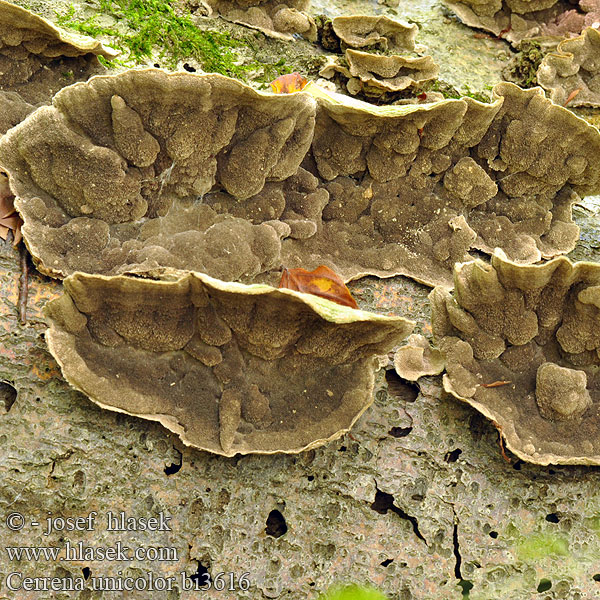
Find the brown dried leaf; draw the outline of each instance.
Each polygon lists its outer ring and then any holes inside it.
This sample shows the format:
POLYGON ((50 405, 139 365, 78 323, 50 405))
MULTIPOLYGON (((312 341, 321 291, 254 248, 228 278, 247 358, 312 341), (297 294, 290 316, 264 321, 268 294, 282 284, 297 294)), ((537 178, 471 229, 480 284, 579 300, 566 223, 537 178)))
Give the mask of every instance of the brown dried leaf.
POLYGON ((273 92, 277 94, 283 94, 301 91, 307 84, 309 81, 297 72, 283 75, 270 82, 271 87, 273 92))
POLYGON ((21 227, 23 223, 14 206, 14 197, 8 185, 8 179, 4 174, 0 174, 0 238, 6 241, 9 230, 13 231, 13 245, 16 246, 22 240, 21 227))
POLYGON ((322 265, 311 272, 301 268, 289 269, 284 269, 282 275, 278 288, 285 288, 294 290, 319 296, 341 305, 358 308, 358 306, 344 282, 336 273, 326 266, 322 265))

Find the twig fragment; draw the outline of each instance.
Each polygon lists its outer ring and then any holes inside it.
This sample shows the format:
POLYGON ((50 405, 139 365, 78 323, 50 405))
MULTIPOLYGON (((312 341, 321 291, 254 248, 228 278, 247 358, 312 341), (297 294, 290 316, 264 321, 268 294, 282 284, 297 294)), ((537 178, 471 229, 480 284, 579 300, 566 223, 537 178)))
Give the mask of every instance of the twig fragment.
POLYGON ((488 388, 493 388, 502 386, 507 385, 513 383, 509 380, 501 380, 486 384, 480 384, 481 387, 488 388))
POLYGON ((579 87, 581 88, 577 88, 571 92, 565 101, 563 105, 563 107, 565 107, 581 92, 583 88, 579 87))
POLYGON ((21 324, 26 324, 26 315, 28 296, 28 273, 27 250, 24 244, 20 244, 19 248, 20 260, 20 268, 21 270, 19 280, 19 295, 18 300, 19 320, 21 324))

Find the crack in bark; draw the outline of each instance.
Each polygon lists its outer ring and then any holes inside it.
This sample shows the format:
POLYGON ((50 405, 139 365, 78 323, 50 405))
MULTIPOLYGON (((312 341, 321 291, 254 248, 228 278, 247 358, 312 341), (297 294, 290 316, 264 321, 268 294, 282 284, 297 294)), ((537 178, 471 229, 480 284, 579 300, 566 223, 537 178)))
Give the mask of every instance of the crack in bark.
POLYGON ((453 552, 456 560, 455 564, 454 573, 456 578, 460 581, 463 579, 461 571, 462 559, 460 552, 460 548, 458 534, 458 517, 455 510, 454 505, 452 505, 453 517, 454 515, 453 524, 453 552))
POLYGON ((371 505, 371 509, 381 514, 387 514, 388 510, 396 514, 401 518, 410 522, 416 536, 428 546, 428 542, 420 532, 417 518, 410 515, 394 504, 394 495, 381 491, 376 484, 376 493, 374 501, 371 505))

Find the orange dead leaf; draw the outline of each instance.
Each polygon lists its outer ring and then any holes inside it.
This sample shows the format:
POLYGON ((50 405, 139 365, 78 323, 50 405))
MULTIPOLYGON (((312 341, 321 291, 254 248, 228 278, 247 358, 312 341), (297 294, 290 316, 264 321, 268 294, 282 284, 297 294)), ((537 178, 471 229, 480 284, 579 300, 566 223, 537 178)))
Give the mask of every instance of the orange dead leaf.
POLYGON ((22 240, 21 229, 22 221, 19 215, 17 214, 13 203, 14 197, 8 185, 8 179, 5 175, 0 173, 0 238, 6 241, 9 230, 13 231, 13 245, 15 246, 22 240))
POLYGON ((581 88, 577 88, 571 92, 565 101, 563 105, 565 107, 581 92, 583 88, 579 87, 581 88))
POLYGON ((273 92, 277 94, 283 94, 301 91, 307 84, 309 81, 297 72, 283 75, 270 82, 270 84, 273 92))
POLYGON ((503 386, 512 383, 511 381, 507 380, 499 380, 501 381, 497 381, 487 384, 481 384, 481 387, 488 388, 493 388, 503 386))
POLYGON ((279 284, 279 288, 285 288, 315 295, 325 298, 338 304, 355 308, 359 307, 340 277, 328 267, 321 265, 311 272, 301 268, 289 269, 283 269, 281 280, 279 284))
POLYGON ((499 423, 498 424, 495 420, 491 420, 493 426, 497 429, 499 437, 499 443, 501 454, 504 460, 510 464, 512 462, 506 453, 504 445, 503 432, 502 428, 499 423))

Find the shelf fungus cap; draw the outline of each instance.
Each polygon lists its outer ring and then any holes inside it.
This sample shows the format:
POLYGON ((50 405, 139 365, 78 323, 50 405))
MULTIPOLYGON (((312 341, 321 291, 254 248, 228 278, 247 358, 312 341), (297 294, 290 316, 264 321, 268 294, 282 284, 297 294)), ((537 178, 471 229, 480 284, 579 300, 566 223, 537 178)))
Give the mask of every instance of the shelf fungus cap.
POLYGON ((346 55, 351 76, 359 78, 362 82, 371 87, 380 89, 385 92, 397 92, 410 87, 417 87, 438 77, 439 68, 434 62, 431 56, 413 58, 396 55, 386 56, 368 53, 347 48, 346 55))
POLYGON ((394 355, 393 363, 397 374, 401 377, 410 381, 417 381, 421 376, 434 375, 439 375, 444 369, 444 359, 442 353, 437 349, 432 347, 427 339, 423 336, 419 334, 412 334, 407 338, 407 343, 399 348, 394 355))
POLYGON ((215 12, 230 21, 238 23, 262 32, 269 37, 290 41, 294 40, 294 35, 301 35, 312 42, 317 40, 317 29, 316 24, 312 16, 308 14, 310 0, 206 0, 205 5, 211 13, 215 12))
POLYGON ((10 184, 25 223, 26 243, 40 270, 49 275, 61 278, 75 271, 111 273, 166 267, 196 270, 231 280, 249 278, 280 264, 280 246, 287 224, 275 222, 286 204, 281 182, 297 173, 312 141, 316 102, 306 94, 262 94, 235 80, 215 74, 170 73, 157 69, 145 69, 98 77, 59 91, 50 107, 42 107, 1 139, 0 162, 10 176, 10 184), (202 199, 213 187, 218 192, 214 204, 224 195, 231 200, 233 214, 222 215, 202 199))
POLYGON ((556 51, 547 53, 538 68, 537 77, 538 83, 549 92, 550 98, 556 103, 562 106, 576 107, 583 106, 600 107, 600 88, 598 84, 600 80, 600 33, 595 27, 587 27, 579 37, 564 40, 558 44, 556 51))
POLYGON ((383 50, 396 51, 415 51, 415 39, 419 30, 416 24, 409 25, 382 15, 375 16, 359 15, 350 16, 340 16, 333 18, 332 25, 334 32, 347 47, 354 48, 363 48, 373 46, 380 46, 383 50))
POLYGON ((505 439, 508 448, 523 460, 539 464, 600 464, 600 264, 588 262, 571 263, 567 258, 560 257, 541 265, 523 265, 510 261, 498 249, 492 257, 491 266, 479 261, 457 265, 455 269, 455 290, 453 294, 438 287, 431 292, 433 335, 446 360, 446 372, 443 381, 445 390, 474 407, 494 422, 505 439))
POLYGON ((119 52, 104 46, 93 38, 69 32, 55 26, 49 21, 25 9, 4 0, 0 0, 0 135, 25 118, 38 104, 48 102, 59 89, 76 81, 87 79, 92 75, 105 70, 96 57, 114 58, 119 52))
POLYGON ((414 324, 400 317, 383 316, 346 307, 309 294, 266 286, 222 282, 203 274, 164 270, 155 272, 152 279, 127 276, 110 277, 77 273, 64 280, 64 295, 48 304, 46 311, 50 327, 45 335, 50 349, 70 384, 104 408, 156 421, 178 434, 185 444, 227 456, 250 453, 292 453, 315 447, 344 434, 373 401, 374 374, 378 355, 385 354, 411 332, 414 324))
POLYGON ((576 420, 580 418, 593 403, 587 388, 587 377, 585 371, 561 367, 553 363, 547 362, 539 366, 536 376, 536 399, 541 415, 547 419, 559 421, 576 420))
POLYGON ((17 209, 24 219, 23 237, 40 271, 60 278, 77 271, 115 275, 164 267, 202 272, 223 280, 276 283, 279 267, 313 269, 324 263, 347 281, 369 274, 386 277, 403 274, 429 285, 452 286, 452 265, 469 260, 473 248, 489 253, 500 246, 510 259, 528 264, 572 250, 580 234, 570 212, 579 195, 600 192, 600 134, 597 129, 541 96, 541 89, 523 90, 509 83, 496 86, 490 105, 466 97, 419 105, 377 106, 327 92, 312 83, 292 94, 262 94, 232 79, 213 74, 169 73, 149 68, 100 77, 60 90, 50 107, 41 107, 0 139, 0 163, 8 173, 17 209))
MULTIPOLYGON (((554 0, 508 0, 504 2, 500 0, 444 0, 444 4, 454 11, 465 24, 471 27, 487 30, 513 44, 517 44, 524 39, 544 37, 554 39, 554 44, 565 35, 558 33, 556 25, 552 25, 566 12, 568 13, 570 5, 554 0)), ((575 13, 573 9, 569 12, 575 13)))

